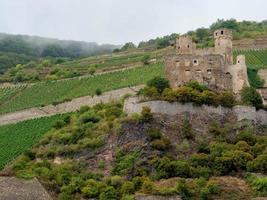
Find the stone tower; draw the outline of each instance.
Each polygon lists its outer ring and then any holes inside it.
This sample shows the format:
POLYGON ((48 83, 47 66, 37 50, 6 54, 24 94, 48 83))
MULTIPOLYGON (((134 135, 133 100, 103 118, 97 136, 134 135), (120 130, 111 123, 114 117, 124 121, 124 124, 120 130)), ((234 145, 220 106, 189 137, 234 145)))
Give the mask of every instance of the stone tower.
POLYGON ((233 92, 237 94, 238 93, 240 92, 243 87, 248 86, 249 86, 248 76, 247 73, 247 69, 245 60, 245 56, 243 55, 238 55, 236 59, 236 64, 231 66, 229 66, 229 72, 231 73, 232 77, 233 84, 232 89, 233 87, 233 92))
POLYGON ((191 36, 187 35, 185 35, 178 37, 176 40, 176 49, 178 54, 193 54, 196 48, 196 44, 193 41, 191 36))
POLYGON ((233 58, 232 41, 232 31, 228 29, 219 29, 214 32, 214 33, 215 53, 224 55, 225 57, 226 64, 232 65, 233 63, 233 58))

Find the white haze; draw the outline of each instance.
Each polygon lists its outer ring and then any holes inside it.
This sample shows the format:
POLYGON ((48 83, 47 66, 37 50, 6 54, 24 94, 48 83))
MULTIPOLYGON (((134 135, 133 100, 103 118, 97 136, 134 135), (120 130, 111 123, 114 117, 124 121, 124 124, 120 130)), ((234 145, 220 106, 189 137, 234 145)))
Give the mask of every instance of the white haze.
POLYGON ((37 35, 62 39, 67 39, 89 41, 104 43, 121 44, 130 41, 137 42, 173 33, 184 33, 202 26, 206 27, 220 18, 228 19, 235 18, 238 20, 250 20, 259 21, 267 19, 267 0, 225 0, 221 1, 211 0, 114 0, 0 0, 0 32, 19 34, 37 35))

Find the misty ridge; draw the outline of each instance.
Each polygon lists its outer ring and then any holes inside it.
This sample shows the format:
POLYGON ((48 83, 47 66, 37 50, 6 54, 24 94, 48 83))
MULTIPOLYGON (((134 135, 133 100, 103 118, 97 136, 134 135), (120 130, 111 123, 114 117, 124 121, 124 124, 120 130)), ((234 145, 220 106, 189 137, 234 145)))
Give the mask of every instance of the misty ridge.
POLYGON ((68 40, 62 40, 37 36, 19 35, 8 34, 4 33, 0 33, 0 52, 6 52, 20 54, 24 54, 30 56, 39 58, 44 57, 60 57, 77 58, 96 55, 101 54, 113 52, 112 51, 117 48, 120 48, 120 45, 104 44, 99 45, 95 42, 88 42, 68 40))

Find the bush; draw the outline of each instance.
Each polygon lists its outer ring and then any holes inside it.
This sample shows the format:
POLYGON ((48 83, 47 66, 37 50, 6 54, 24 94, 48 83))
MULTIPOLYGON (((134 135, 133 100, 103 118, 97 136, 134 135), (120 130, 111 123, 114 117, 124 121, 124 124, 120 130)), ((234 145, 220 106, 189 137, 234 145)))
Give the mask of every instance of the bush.
POLYGON ((267 151, 265 151, 265 153, 256 157, 254 160, 248 163, 248 167, 249 171, 255 171, 263 173, 267 173, 267 151))
POLYGON ((236 102, 235 103, 235 98, 233 94, 234 93, 223 91, 225 92, 221 92, 218 97, 219 104, 225 107, 230 107, 230 108, 234 106, 236 102))
POLYGON ((149 180, 145 180, 142 185, 141 190, 142 192, 146 194, 150 194, 155 190, 155 186, 153 182, 148 179, 149 180))
POLYGON ((144 89, 140 90, 139 94, 140 96, 140 94, 143 95, 147 97, 154 98, 158 98, 159 96, 159 95, 158 91, 156 87, 150 87, 146 86, 144 89))
POLYGON ((156 139, 160 139, 162 136, 162 135, 159 129, 157 129, 153 128, 149 130, 148 133, 149 140, 152 141, 156 139))
POLYGON ((254 134, 251 129, 247 128, 248 129, 243 130, 239 133, 237 134, 236 139, 237 143, 239 141, 244 141, 248 143, 250 145, 254 145, 256 142, 256 138, 254 134))
POLYGON ((192 80, 185 85, 188 87, 190 87, 194 89, 200 91, 198 92, 202 92, 209 89, 204 85, 200 84, 196 81, 194 80, 192 80))
POLYGON ((170 88, 166 88, 166 90, 165 88, 162 94, 163 101, 164 100, 170 102, 175 102, 177 100, 176 96, 176 92, 170 88))
POLYGON ((199 95, 199 92, 198 91, 193 89, 193 88, 186 86, 181 86, 183 87, 179 87, 176 91, 176 97, 178 101, 183 103, 192 102, 197 102, 197 99, 199 95))
POLYGON ((132 182, 128 181, 127 181, 125 182, 124 182, 121 188, 120 193, 124 195, 127 194, 133 194, 135 190, 134 184, 132 182))
POLYGON ((148 81, 147 84, 147 86, 151 87, 155 87, 160 94, 164 91, 163 90, 170 87, 169 82, 167 79, 163 78, 158 76, 158 77, 153 78, 153 79, 148 81))
POLYGON ((142 61, 144 65, 148 65, 149 64, 150 56, 149 54, 145 54, 142 58, 142 61))
POLYGON ((163 151, 168 149, 170 145, 170 140, 168 138, 164 137, 160 138, 162 139, 156 139, 152 141, 151 146, 151 147, 156 149, 159 150, 163 151))
POLYGON ((256 107, 256 109, 264 108, 263 107, 263 101, 261 95, 257 92, 255 88, 251 87, 244 87, 241 91, 241 99, 244 104, 251 105, 255 107, 256 107))
POLYGON ((177 187, 177 191, 179 195, 180 195, 183 200, 187 200, 191 199, 192 194, 192 190, 191 192, 190 189, 185 179, 180 179, 178 182, 177 187))
POLYGON ((186 120, 183 120, 183 122, 181 130, 182 138, 184 139, 189 139, 187 140, 192 139, 194 138, 192 126, 189 120, 188 119, 184 119, 186 120))
POLYGON ((219 192, 219 187, 217 182, 215 181, 209 180, 206 186, 201 190, 200 197, 201 200, 207 200, 210 194, 211 195, 218 194, 219 192))
POLYGON ((190 171, 190 166, 187 162, 178 160, 179 161, 171 160, 167 157, 163 157, 157 162, 156 167, 157 174, 157 178, 163 178, 178 177, 182 177, 187 178, 185 177, 190 177, 191 172, 190 171))
POLYGON ((142 108, 141 117, 141 121, 144 122, 148 122, 153 119, 153 114, 151 113, 151 109, 149 107, 145 106, 142 108))
POLYGON ((58 129, 59 129, 65 126, 66 123, 64 121, 60 120, 61 121, 57 121, 53 124, 53 128, 58 129))
POLYGON ((117 194, 115 189, 113 188, 115 187, 109 186, 105 188, 101 193, 99 197, 100 200, 117 200, 117 194))
POLYGON ((99 88, 98 87, 95 91, 95 94, 98 96, 102 94, 102 90, 99 88))

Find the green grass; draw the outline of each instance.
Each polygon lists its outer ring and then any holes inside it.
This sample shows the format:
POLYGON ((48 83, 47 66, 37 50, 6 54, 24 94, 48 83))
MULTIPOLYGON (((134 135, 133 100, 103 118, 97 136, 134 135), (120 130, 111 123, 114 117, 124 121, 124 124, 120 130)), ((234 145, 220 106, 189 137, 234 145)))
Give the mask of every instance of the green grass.
POLYGON ((97 88, 100 88, 103 92, 125 87, 129 86, 133 86, 145 83, 145 82, 154 77, 159 75, 163 75, 163 63, 128 70, 110 73, 99 75, 92 77, 80 79, 76 79, 61 81, 41 82, 36 84, 31 87, 27 88, 21 93, 20 93, 11 99, 6 99, 3 106, 0 105, 0 113, 6 113, 33 107, 43 105, 48 105, 54 102, 61 102, 67 99, 72 99, 78 97, 89 95, 94 95, 97 88))
POLYGON ((0 126, 0 170, 9 162, 15 158, 26 150, 33 146, 44 134, 50 130, 55 121, 62 119, 68 114, 62 115, 57 115, 50 117, 46 117, 30 120, 8 125, 0 126))

